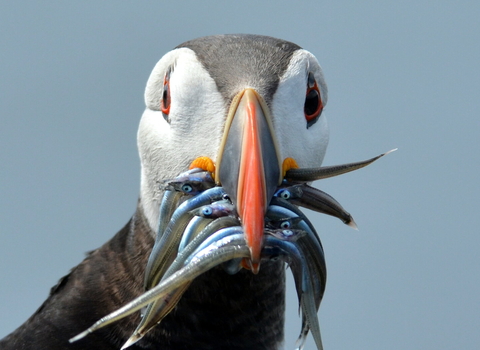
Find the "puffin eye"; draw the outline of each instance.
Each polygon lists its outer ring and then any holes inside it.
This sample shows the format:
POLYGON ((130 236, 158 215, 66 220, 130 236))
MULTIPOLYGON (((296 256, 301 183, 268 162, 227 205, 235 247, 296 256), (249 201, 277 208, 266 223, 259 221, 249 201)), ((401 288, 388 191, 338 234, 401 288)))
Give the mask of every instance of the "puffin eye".
POLYGON ((304 106, 304 110, 305 118, 307 122, 307 128, 313 125, 318 119, 323 109, 323 105, 319 89, 313 74, 311 71, 308 75, 307 88, 306 93, 306 97, 304 106))
POLYGON ((193 187, 189 184, 184 184, 183 186, 182 184, 181 190, 185 193, 189 193, 193 191, 193 187))
POLYGON ((162 113, 164 114, 164 118, 168 121, 168 118, 165 116, 168 116, 170 111, 171 98, 170 93, 170 76, 171 70, 169 69, 166 73, 164 78, 163 87, 162 97, 160 105, 162 113))

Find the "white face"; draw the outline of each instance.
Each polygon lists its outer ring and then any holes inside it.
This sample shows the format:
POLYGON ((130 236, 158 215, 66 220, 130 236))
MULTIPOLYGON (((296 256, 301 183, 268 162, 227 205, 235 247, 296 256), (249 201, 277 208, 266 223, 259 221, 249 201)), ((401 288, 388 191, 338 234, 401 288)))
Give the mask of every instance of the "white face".
MULTIPOLYGON (((187 169, 193 160, 201 156, 206 156, 216 160, 223 134, 225 122, 229 107, 207 71, 198 60, 194 52, 187 48, 179 48, 168 53, 157 63, 148 80, 145 93, 146 109, 141 119, 138 134, 138 145, 141 162, 141 200, 144 212, 154 233, 158 224, 159 207, 163 194, 160 185, 163 180, 171 179, 187 169), (169 81, 170 89, 170 110, 167 117, 161 110, 165 74, 171 69, 169 81)), ((320 92, 323 105, 327 103, 327 90, 322 71, 315 57, 307 51, 299 50, 294 53, 287 69, 281 78, 276 92, 270 105, 273 124, 279 147, 279 153, 282 160, 288 157, 294 158, 300 167, 317 167, 321 165, 328 143, 328 128, 325 116, 321 115, 316 123, 307 128, 304 109, 307 86, 308 74, 313 73, 320 92)), ((245 86, 244 88, 257 88, 254 86, 245 86)))
POLYGON ((320 65, 314 56, 306 50, 298 50, 293 55, 288 68, 282 78, 272 101, 271 109, 273 122, 282 160, 288 157, 295 158, 300 168, 317 167, 321 165, 327 148, 329 137, 328 125, 325 115, 322 114, 316 123, 307 128, 304 110, 308 72, 313 73, 319 89, 324 107, 327 102, 327 88, 320 65))

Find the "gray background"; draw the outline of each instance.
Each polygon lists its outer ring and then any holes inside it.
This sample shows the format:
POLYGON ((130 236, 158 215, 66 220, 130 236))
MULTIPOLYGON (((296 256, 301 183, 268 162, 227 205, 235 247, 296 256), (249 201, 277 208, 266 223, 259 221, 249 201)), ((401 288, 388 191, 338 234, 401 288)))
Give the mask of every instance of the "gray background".
MULTIPOLYGON (((334 218, 312 214, 324 245, 329 271, 327 290, 319 313, 325 349, 478 349, 480 345, 479 220, 478 216, 479 176, 480 10, 479 1, 256 1, 193 1, 189 2, 89 1, 1 2, 0 24, 0 337, 12 331, 37 309, 57 280, 83 259, 83 253, 99 246, 124 225, 135 209, 139 186, 139 163, 136 147, 136 129, 144 107, 143 90, 152 67, 163 54, 183 41, 203 35, 238 32, 264 34, 290 40, 313 52, 322 64, 329 87, 329 100, 325 111, 331 127, 331 140, 324 165, 363 160, 398 146, 399 150, 365 169, 315 184, 338 199, 354 216, 361 230, 356 233, 334 218)), ((291 350, 300 327, 295 294, 290 287, 286 348, 291 350)), ((314 349, 311 337, 307 347, 314 349)))

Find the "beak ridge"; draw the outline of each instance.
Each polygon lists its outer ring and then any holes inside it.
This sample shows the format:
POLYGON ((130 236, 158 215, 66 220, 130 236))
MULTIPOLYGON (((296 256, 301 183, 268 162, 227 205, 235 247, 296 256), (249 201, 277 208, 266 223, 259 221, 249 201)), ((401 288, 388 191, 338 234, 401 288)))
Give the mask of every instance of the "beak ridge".
POLYGON ((254 273, 258 272, 261 251, 263 243, 264 217, 269 203, 277 187, 281 181, 281 168, 278 153, 278 149, 268 107, 255 90, 251 89, 245 89, 233 100, 227 121, 221 148, 221 153, 217 161, 217 173, 215 177, 222 185, 235 204, 245 233, 245 237, 251 253, 251 258, 248 264, 254 273))

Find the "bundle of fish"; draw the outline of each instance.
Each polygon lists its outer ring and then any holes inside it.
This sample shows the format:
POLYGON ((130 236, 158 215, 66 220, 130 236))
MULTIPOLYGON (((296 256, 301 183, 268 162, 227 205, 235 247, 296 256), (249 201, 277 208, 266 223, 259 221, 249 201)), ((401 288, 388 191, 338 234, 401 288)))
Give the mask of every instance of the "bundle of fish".
MULTIPOLYGON (((72 342, 80 339, 92 332, 140 310, 142 315, 140 324, 122 348, 126 348, 138 341, 164 318, 176 305, 193 280, 198 276, 219 265, 229 274, 235 274, 243 268, 254 270, 259 268, 251 265, 251 251, 245 239, 244 229, 235 207, 228 194, 215 182, 211 173, 198 168, 194 168, 163 184, 164 194, 160 209, 160 217, 156 241, 147 264, 144 284, 146 292, 121 308, 102 318, 88 329, 70 340, 72 342)), ((266 211, 261 260, 283 260, 290 268, 294 278, 302 320, 301 330, 297 343, 298 350, 303 348, 307 335, 311 330, 317 349, 323 349, 317 313, 324 293, 326 282, 326 266, 323 248, 319 237, 310 221, 298 208, 299 206, 336 217, 356 230, 356 225, 351 215, 330 195, 309 185, 313 181, 339 175, 367 166, 390 151, 366 161, 308 169, 291 169, 286 172, 283 182, 277 189, 266 211)))

